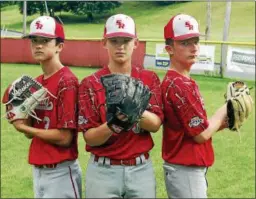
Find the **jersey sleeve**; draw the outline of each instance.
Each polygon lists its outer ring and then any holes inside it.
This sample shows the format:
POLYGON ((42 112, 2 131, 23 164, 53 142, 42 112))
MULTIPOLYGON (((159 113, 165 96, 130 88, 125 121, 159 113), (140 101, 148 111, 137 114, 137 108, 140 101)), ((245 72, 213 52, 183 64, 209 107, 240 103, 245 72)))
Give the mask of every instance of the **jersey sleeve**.
POLYGON ((59 81, 57 104, 57 128, 66 128, 73 129, 77 128, 77 102, 78 86, 78 82, 77 78, 73 77, 64 77, 59 81))
POLYGON ((167 90, 167 98, 169 105, 173 107, 173 110, 177 118, 180 122, 184 129, 186 134, 189 136, 195 136, 199 134, 205 130, 208 126, 209 125, 204 107, 201 96, 194 87, 181 80, 179 80, 175 82, 172 82, 172 86, 170 86, 167 90))
POLYGON ((160 85, 160 80, 158 76, 153 72, 152 74, 152 78, 151 80, 152 84, 149 86, 151 91, 151 97, 149 103, 150 105, 148 109, 147 110, 151 112, 156 114, 161 120, 162 122, 164 117, 163 115, 163 111, 162 94, 160 85))
POLYGON ((89 128, 94 128, 101 125, 102 123, 99 110, 98 111, 96 102, 97 104, 96 94, 93 88, 93 86, 89 79, 85 78, 80 84, 79 86, 78 99, 78 127, 79 131, 86 132, 89 128))

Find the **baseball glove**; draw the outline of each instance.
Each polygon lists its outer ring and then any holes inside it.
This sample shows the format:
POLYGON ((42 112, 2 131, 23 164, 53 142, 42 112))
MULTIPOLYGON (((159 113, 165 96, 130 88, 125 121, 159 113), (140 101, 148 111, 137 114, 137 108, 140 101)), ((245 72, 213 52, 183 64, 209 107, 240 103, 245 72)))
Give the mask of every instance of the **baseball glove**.
POLYGON ((124 131, 129 131, 133 126, 139 122, 143 113, 146 109, 149 103, 150 97, 151 97, 151 93, 148 86, 144 86, 142 82, 128 76, 119 74, 112 74, 101 77, 101 81, 105 89, 106 100, 107 110, 107 114, 106 118, 107 120, 107 124, 111 130, 117 133, 124 131))
POLYGON ((238 131, 246 119, 247 119, 251 112, 253 107, 253 101, 250 95, 250 93, 249 89, 245 83, 241 81, 237 81, 235 82, 230 82, 227 87, 227 91, 225 96, 227 104, 227 108, 228 124, 229 129, 233 131, 238 131))
POLYGON ((2 101, 6 107, 6 115, 5 113, 6 118, 9 122, 10 123, 18 119, 26 119, 30 116, 31 116, 39 120, 41 120, 40 118, 36 117, 36 115, 34 111, 35 107, 43 100, 44 100, 48 91, 41 84, 36 81, 31 77, 24 75, 23 76, 14 81, 6 90, 2 101))

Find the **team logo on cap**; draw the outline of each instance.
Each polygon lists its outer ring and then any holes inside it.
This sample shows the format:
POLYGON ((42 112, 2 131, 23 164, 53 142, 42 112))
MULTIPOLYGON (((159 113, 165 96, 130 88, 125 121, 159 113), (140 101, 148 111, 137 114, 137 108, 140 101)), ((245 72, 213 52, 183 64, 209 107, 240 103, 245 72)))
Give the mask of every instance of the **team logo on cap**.
POLYGON ((125 25, 122 21, 123 20, 117 20, 116 22, 116 26, 117 24, 119 29, 124 29, 125 25))
POLYGON ((193 30, 193 25, 189 23, 191 22, 187 21, 185 23, 185 27, 188 27, 190 29, 188 30, 193 30))
POLYGON ((36 25, 36 29, 42 29, 43 25, 40 21, 38 21, 34 24, 36 25))

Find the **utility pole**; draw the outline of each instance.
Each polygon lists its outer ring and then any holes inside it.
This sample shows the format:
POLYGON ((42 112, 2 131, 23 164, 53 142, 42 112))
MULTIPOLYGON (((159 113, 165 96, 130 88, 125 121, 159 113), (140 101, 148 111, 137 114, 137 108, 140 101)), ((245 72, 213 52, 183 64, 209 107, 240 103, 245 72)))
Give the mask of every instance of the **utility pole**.
POLYGON ((205 40, 209 40, 210 39, 211 27, 211 0, 208 0, 207 5, 207 22, 205 32, 205 40))
POLYGON ((27 10, 27 1, 25 0, 23 2, 23 35, 26 35, 26 24, 27 10))
MULTIPOLYGON (((230 21, 231 11, 231 0, 227 0, 226 5, 226 10, 224 23, 223 32, 223 41, 227 41, 228 37, 230 21)), ((220 74, 222 78, 223 76, 223 67, 226 71, 226 63, 227 51, 227 47, 229 47, 225 44, 222 44, 221 53, 221 61, 220 74)))
POLYGON ((44 1, 45 5, 46 15, 50 16, 49 15, 49 11, 48 8, 47 3, 48 2, 44 1))

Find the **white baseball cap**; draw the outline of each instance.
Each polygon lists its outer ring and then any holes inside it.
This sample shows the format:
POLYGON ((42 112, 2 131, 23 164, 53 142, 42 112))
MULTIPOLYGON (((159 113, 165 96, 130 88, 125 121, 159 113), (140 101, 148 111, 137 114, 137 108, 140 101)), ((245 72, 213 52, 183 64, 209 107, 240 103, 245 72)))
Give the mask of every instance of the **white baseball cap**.
POLYGON ((53 18, 49 16, 41 16, 32 21, 32 22, 30 26, 30 33, 22 38, 29 38, 32 36, 38 36, 50 38, 60 38, 64 40, 65 38, 64 30, 62 25, 59 23, 53 18))
POLYGON ((167 39, 179 40, 183 40, 195 37, 199 37, 200 35, 198 21, 197 23, 196 19, 191 16, 184 14, 178 14, 170 19, 170 20, 164 28, 164 38, 167 39))
POLYGON ((103 37, 106 38, 118 37, 122 37, 137 38, 136 31, 135 23, 133 19, 129 16, 122 14, 117 14, 108 18, 104 29, 104 33, 103 37))

